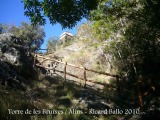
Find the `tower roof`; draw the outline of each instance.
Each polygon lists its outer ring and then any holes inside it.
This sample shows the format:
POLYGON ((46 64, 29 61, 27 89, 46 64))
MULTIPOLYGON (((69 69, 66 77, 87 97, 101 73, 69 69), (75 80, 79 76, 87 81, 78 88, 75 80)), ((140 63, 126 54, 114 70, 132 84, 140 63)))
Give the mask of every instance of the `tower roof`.
POLYGON ((64 32, 60 35, 60 39, 61 38, 66 35, 73 36, 73 34, 69 32, 64 32))

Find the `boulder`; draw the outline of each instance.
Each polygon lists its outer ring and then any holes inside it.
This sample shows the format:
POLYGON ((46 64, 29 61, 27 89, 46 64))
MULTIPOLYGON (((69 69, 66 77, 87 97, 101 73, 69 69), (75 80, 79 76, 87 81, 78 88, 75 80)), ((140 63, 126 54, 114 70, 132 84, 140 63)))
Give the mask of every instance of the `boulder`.
POLYGON ((1 84, 6 85, 6 84, 10 86, 23 86, 23 87, 29 82, 28 79, 32 78, 36 72, 33 67, 33 56, 29 53, 29 49, 23 44, 23 40, 16 38, 13 34, 7 33, 3 34, 0 34, 0 80, 1 84))

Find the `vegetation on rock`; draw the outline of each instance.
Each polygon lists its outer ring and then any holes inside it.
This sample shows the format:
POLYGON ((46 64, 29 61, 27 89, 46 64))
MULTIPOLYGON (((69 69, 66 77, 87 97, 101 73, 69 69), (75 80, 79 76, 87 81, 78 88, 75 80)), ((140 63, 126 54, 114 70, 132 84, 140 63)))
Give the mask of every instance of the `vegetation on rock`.
POLYGON ((56 49, 57 44, 58 46, 58 39, 56 37, 52 37, 48 39, 47 44, 47 48, 49 51, 47 52, 54 52, 56 49))

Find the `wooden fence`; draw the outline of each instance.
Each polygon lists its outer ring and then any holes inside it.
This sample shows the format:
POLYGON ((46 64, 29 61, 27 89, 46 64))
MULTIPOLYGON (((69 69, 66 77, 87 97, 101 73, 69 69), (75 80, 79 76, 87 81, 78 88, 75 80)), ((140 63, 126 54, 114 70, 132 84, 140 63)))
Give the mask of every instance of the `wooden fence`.
MULTIPOLYGON (((43 56, 45 55, 41 55, 35 54, 34 61, 34 66, 37 65, 35 66, 41 67, 47 70, 52 70, 54 69, 56 71, 64 74, 64 80, 66 80, 66 75, 68 75, 79 79, 84 80, 84 85, 86 88, 86 82, 89 82, 102 85, 107 86, 109 85, 106 83, 99 82, 87 79, 86 75, 86 71, 88 71, 96 73, 101 74, 112 77, 116 78, 117 93, 120 97, 121 95, 119 82, 120 76, 113 74, 108 73, 100 71, 98 71, 90 69, 84 67, 78 66, 72 64, 68 64, 70 63, 60 61, 53 58, 47 58, 43 56), (62 70, 58 70, 54 68, 51 67, 47 67, 42 64, 46 61, 49 60, 51 62, 55 62, 59 63, 64 64, 64 68, 63 69, 62 67, 63 71, 62 70), (76 75, 72 74, 68 72, 67 71, 67 66, 70 66, 75 68, 82 69, 83 71, 83 77, 80 77, 76 75), (40 63, 36 63, 36 60, 39 58, 43 59, 42 60, 40 63)), ((141 111, 143 110, 143 103, 142 105, 143 101, 143 96, 145 96, 149 93, 150 89, 142 95, 140 88, 141 85, 138 82, 138 98, 141 111)), ((45 49, 44 49, 42 50, 47 50, 45 49)))
POLYGON ((43 68, 47 70, 53 70, 58 72, 63 73, 64 79, 66 82, 66 75, 72 76, 72 77, 80 79, 84 81, 84 87, 86 87, 86 82, 89 82, 105 86, 109 86, 110 85, 105 82, 101 83, 103 82, 100 82, 88 79, 86 76, 86 72, 88 71, 93 72, 95 73, 104 75, 109 76, 115 78, 116 78, 117 91, 119 95, 120 94, 119 79, 120 77, 117 75, 104 72, 100 71, 98 71, 86 68, 86 67, 77 66, 69 63, 60 61, 53 58, 48 58, 43 56, 45 55, 41 55, 35 54, 34 61, 34 67, 35 65, 42 68, 43 68), (69 66, 83 70, 83 77, 81 77, 77 75, 75 75, 71 73, 67 72, 67 66, 69 66), (47 67, 52 65, 44 66, 44 62, 46 61, 50 61, 50 63, 55 62, 63 64, 65 66, 61 69, 63 70, 59 70, 52 67, 47 67), (40 58, 41 59, 43 60, 39 63, 36 63, 36 60, 40 58))
MULTIPOLYGON (((117 75, 104 72, 100 71, 98 71, 90 69, 84 67, 78 66, 64 62, 54 59, 54 54, 51 53, 52 58, 48 58, 43 55, 41 55, 35 54, 34 59, 34 66, 37 66, 43 68, 47 70, 51 70, 55 69, 54 70, 63 74, 64 74, 64 78, 66 82, 66 75, 68 75, 79 79, 84 81, 84 87, 86 87, 86 82, 89 82, 102 85, 106 87, 112 87, 109 84, 95 81, 87 79, 86 74, 87 70, 88 71, 104 75, 109 76, 115 78, 116 78, 116 82, 117 92, 118 96, 121 96, 121 94, 119 82, 120 77, 117 75), (64 68, 61 68, 64 70, 58 70, 54 68, 50 67, 47 67, 42 64, 46 61, 55 62, 59 63, 64 64, 64 68), (80 77, 76 75, 72 74, 68 72, 67 71, 67 66, 69 66, 83 70, 83 77, 80 77), (41 62, 37 63, 36 64, 36 60, 39 58, 43 59, 42 60, 41 62)), ((142 105, 143 101, 142 98, 148 94, 151 89, 152 89, 154 88, 150 88, 146 93, 145 91, 144 95, 142 95, 139 87, 141 86, 139 84, 138 87, 138 97, 140 109, 142 112, 143 108, 143 103, 142 105)), ((47 49, 42 49, 45 50, 47 49)), ((48 56, 50 55, 49 53, 48 56)))

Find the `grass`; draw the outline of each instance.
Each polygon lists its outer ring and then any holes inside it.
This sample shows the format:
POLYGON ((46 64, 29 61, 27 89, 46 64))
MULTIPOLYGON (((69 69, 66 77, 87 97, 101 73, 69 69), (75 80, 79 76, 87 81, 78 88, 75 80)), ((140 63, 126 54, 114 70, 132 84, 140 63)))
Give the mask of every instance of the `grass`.
MULTIPOLYGON (((0 119, 7 120, 45 120, 91 120, 89 119, 98 120, 113 120, 109 118, 105 116, 99 115, 77 114, 70 114, 65 111, 69 111, 71 109, 77 109, 78 107, 78 100, 81 96, 81 91, 83 88, 72 83, 65 83, 64 85, 64 82, 61 77, 57 77, 53 78, 49 77, 41 77, 41 79, 39 80, 34 80, 34 86, 28 86, 28 89, 24 91, 7 87, 0 88, 0 95, 2 96, 0 99, 0 107, 1 105, 0 112, 0 119), (25 113, 26 109, 31 110, 31 114, 9 114, 8 109, 19 110, 23 110, 25 113), (44 109, 49 110, 61 110, 65 112, 62 114, 56 114, 42 113, 43 108, 44 109), (36 114, 34 113, 33 115, 33 110, 34 110, 40 111, 41 112, 36 114)), ((81 110, 85 110, 87 108, 81 108, 81 110)))
MULTIPOLYGON (((31 109, 35 107, 30 103, 30 101, 27 97, 26 95, 25 97, 24 91, 15 90, 15 89, 8 88, 2 89, 1 87, 0 92, 1 96, 0 101, 1 108, 0 109, 0 114, 1 112, 0 117, 1 119, 6 120, 6 119, 15 120, 23 118, 24 115, 22 114, 19 115, 15 114, 17 115, 13 114, 14 115, 9 114, 8 109, 19 110, 23 110, 23 112, 26 108, 30 108, 31 109)), ((28 119, 29 116, 26 116, 25 119, 28 119)))

